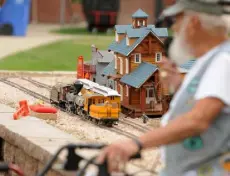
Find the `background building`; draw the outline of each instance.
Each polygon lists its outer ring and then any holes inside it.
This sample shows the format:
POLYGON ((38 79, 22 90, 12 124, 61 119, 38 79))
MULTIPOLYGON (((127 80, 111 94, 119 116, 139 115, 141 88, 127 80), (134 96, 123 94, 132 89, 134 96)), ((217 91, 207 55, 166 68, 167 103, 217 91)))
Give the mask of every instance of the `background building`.
MULTIPOLYGON (((35 22, 42 23, 64 23, 77 22, 84 21, 85 19, 81 4, 77 1, 73 3, 72 0, 32 0, 31 21, 37 23, 35 22)), ((140 8, 144 10, 145 12, 149 14, 149 19, 150 23, 153 23, 155 19, 157 14, 161 11, 162 6, 167 6, 173 3, 176 0, 124 0, 120 0, 120 6, 119 15, 117 23, 120 24, 126 24, 130 22, 129 19, 132 14, 138 9, 140 8)))

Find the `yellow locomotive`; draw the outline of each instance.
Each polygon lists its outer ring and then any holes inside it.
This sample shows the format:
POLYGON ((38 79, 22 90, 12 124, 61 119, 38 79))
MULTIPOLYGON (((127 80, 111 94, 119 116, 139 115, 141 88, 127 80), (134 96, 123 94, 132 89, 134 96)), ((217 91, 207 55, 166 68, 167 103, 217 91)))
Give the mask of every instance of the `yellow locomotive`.
POLYGON ((119 120, 119 116, 121 109, 120 96, 117 91, 111 89, 100 85, 89 80, 85 79, 79 79, 72 84, 63 84, 59 83, 53 87, 51 91, 50 98, 51 103, 56 104, 68 111, 76 114, 89 120, 91 120, 96 123, 105 124, 111 126, 115 122, 119 120))

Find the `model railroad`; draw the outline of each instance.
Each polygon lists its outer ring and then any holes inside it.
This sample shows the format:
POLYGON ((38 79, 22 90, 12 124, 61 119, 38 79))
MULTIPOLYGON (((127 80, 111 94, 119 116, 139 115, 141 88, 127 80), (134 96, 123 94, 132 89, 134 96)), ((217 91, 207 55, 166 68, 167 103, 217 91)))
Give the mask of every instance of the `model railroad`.
MULTIPOLYGON (((47 103, 50 103, 50 99, 45 96, 42 95, 36 92, 30 90, 24 87, 13 82, 8 80, 6 78, 4 79, 0 79, 0 83, 1 82, 5 84, 15 88, 33 97, 41 100, 47 103)), ((92 124, 103 128, 104 129, 114 132, 121 135, 125 136, 129 138, 136 138, 137 136, 133 134, 120 129, 116 127, 110 128, 100 124, 95 124, 94 121, 88 121, 92 124)), ((55 107, 64 112, 69 113, 67 114, 73 116, 77 117, 82 120, 86 121, 88 119, 82 118, 73 113, 66 111, 66 109, 58 106, 55 106, 55 107)))
POLYGON ((138 130, 142 132, 146 132, 151 130, 151 129, 147 127, 134 122, 129 120, 125 118, 121 118, 120 120, 119 118, 119 123, 122 123, 129 126, 133 127, 133 128, 138 130))
MULTIPOLYGON (((55 107, 71 116, 73 116, 78 118, 81 120, 86 121, 92 124, 93 125, 101 127, 106 130, 111 131, 120 135, 127 136, 125 137, 132 138, 136 138, 137 136, 131 133, 125 131, 115 126, 112 127, 114 128, 110 128, 100 124, 96 124, 92 121, 88 121, 88 120, 68 111, 64 108, 57 106, 54 105, 55 107)), ((35 98, 42 100, 47 103, 50 103, 50 99, 40 94, 30 90, 26 88, 11 81, 7 80, 7 78, 2 78, 1 80, 0 78, 0 82, 5 83, 5 84, 15 88, 35 98)), ((149 128, 140 125, 140 124, 132 122, 127 119, 122 118, 122 120, 119 120, 119 122, 130 126, 143 132, 150 130, 149 128)), ((45 88, 49 90, 51 89, 51 86, 41 83, 32 79, 28 79, 24 78, 23 80, 25 80, 37 86, 38 87, 45 88)), ((150 170, 145 170, 151 173, 156 173, 154 169, 154 168, 150 170)), ((141 169, 143 168, 134 163, 132 163, 133 165, 141 169)))
POLYGON ((34 97, 35 98, 42 100, 45 102, 49 102, 49 98, 46 97, 40 94, 30 90, 22 86, 10 81, 6 79, 1 79, 0 82, 4 83, 21 91, 29 95, 34 97))
MULTIPOLYGON (((150 130, 151 129, 147 127, 140 124, 136 123, 124 118, 119 118, 119 123, 121 123, 125 125, 127 125, 141 132, 145 132, 150 130)), ((44 88, 50 91, 51 91, 52 88, 53 87, 46 84, 42 83, 30 78, 20 78, 31 83, 37 86, 38 87, 44 88)))
POLYGON ((21 77, 20 79, 27 81, 37 86, 37 87, 44 88, 48 90, 51 90, 52 88, 52 86, 42 83, 30 78, 21 77))

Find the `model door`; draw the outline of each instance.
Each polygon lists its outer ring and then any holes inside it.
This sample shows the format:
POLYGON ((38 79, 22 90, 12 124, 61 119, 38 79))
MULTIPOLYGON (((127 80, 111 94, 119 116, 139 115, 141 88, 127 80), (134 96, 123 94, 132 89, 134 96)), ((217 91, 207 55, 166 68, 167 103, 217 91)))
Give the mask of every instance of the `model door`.
POLYGON ((151 102, 155 102, 154 89, 155 88, 146 88, 146 104, 150 104, 151 102))

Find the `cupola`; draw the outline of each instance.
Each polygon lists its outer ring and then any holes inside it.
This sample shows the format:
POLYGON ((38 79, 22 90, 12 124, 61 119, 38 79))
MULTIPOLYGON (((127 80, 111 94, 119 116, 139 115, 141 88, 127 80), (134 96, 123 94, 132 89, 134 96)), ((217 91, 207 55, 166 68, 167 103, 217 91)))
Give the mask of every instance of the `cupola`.
POLYGON ((147 27, 148 14, 145 13, 142 9, 138 9, 132 16, 132 24, 133 28, 136 28, 147 27))

